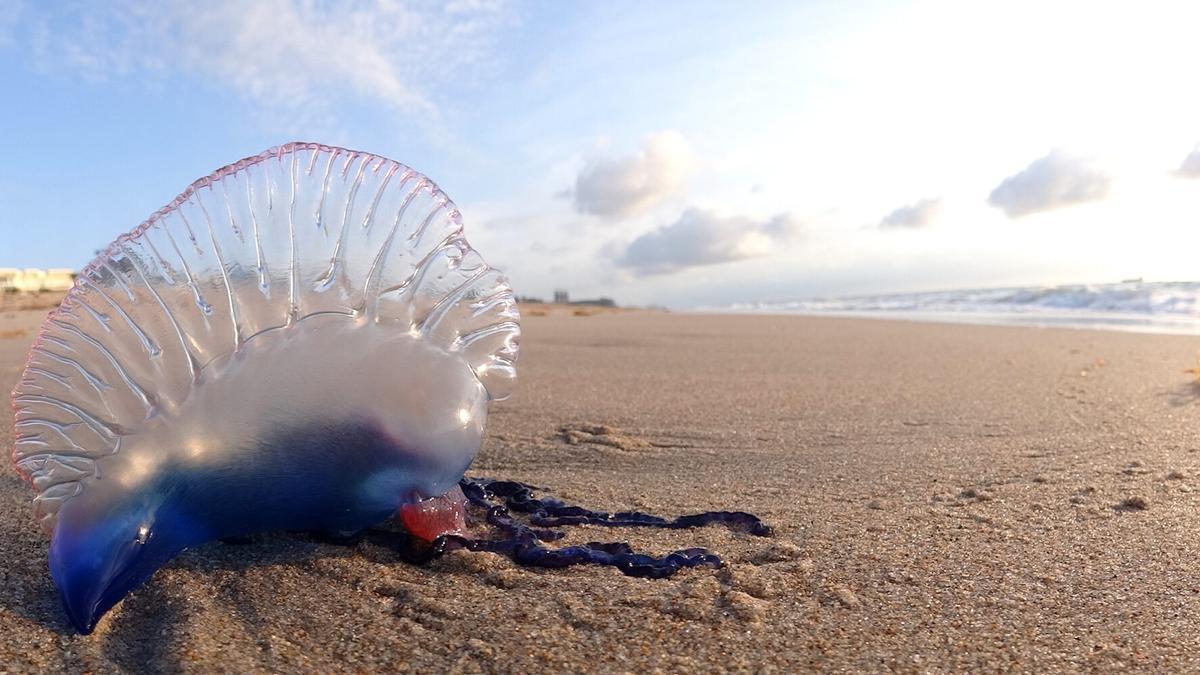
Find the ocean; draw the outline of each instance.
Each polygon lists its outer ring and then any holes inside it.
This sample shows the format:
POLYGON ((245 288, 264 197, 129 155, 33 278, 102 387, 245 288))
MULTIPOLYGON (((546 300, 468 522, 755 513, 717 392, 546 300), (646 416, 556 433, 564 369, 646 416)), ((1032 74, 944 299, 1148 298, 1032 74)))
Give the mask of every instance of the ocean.
POLYGON ((708 307, 706 311, 803 314, 906 319, 961 323, 1050 326, 1144 332, 1200 335, 1200 281, 1178 282, 1153 282, 1127 281, 1119 283, 956 290, 744 303, 721 307, 708 307))

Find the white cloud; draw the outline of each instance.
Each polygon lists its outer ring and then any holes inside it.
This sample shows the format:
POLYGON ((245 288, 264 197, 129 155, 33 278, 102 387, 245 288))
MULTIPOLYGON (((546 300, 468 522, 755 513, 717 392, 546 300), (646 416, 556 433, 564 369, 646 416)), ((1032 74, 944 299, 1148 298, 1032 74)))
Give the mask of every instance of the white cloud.
POLYGON ((1184 178, 1200 178, 1200 146, 1199 146, 1186 156, 1176 173, 1177 176, 1184 178))
POLYGON ((885 229, 918 229, 932 225, 940 216, 943 202, 939 199, 923 199, 914 203, 899 207, 884 217, 878 226, 885 229))
POLYGON ((1085 160, 1057 150, 1036 160, 1023 170, 1007 178, 991 192, 988 201, 992 206, 1002 209, 1009 218, 1018 218, 1028 215, 1071 205, 1104 199, 1108 195, 1111 185, 1111 179, 1106 173, 1092 166, 1085 160))
POLYGON ((434 110, 429 92, 457 68, 478 59, 481 45, 501 19, 501 10, 493 3, 401 3, 385 0, 333 5, 285 0, 214 0, 201 4, 170 0, 158 3, 76 4, 30 19, 34 51, 44 63, 72 67, 97 80, 133 75, 201 76, 267 107, 336 106, 347 94, 404 112, 419 113, 434 110))
POLYGON ((640 276, 667 274, 691 267, 710 265, 762 256, 771 252, 780 244, 795 238, 801 233, 802 224, 793 214, 783 213, 764 221, 741 217, 722 216, 712 211, 692 208, 685 211, 677 221, 640 236, 622 250, 607 250, 618 266, 630 269, 640 276))
POLYGON ((589 162, 577 176, 573 192, 574 204, 578 212, 616 219, 641 214, 678 191, 695 166, 696 161, 694 153, 682 135, 672 130, 647 136, 642 142, 640 151, 635 156, 618 159, 595 159, 589 162))

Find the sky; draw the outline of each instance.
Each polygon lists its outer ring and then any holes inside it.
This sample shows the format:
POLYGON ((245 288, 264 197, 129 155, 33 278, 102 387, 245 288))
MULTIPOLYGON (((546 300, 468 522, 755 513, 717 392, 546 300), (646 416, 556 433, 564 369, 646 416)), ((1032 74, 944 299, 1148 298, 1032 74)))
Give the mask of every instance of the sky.
POLYGON ((520 2, 453 0, 449 3, 236 1, 71 3, 0 0, 0 267, 80 267, 118 235, 131 229, 201 175, 292 139, 318 141, 388 156, 423 172, 440 185, 463 211, 468 239, 491 264, 506 271, 518 295, 545 297, 561 286, 577 297, 607 295, 623 303, 688 307, 837 295, 1058 283, 1200 279, 1200 88, 1194 85, 1196 3, 1020 2, 520 2))

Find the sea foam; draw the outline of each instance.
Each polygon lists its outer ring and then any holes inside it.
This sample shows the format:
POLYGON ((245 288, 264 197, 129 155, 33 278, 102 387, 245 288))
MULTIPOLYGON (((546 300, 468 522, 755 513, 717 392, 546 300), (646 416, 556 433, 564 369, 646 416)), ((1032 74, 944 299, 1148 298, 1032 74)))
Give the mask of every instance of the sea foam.
POLYGON ((941 321, 963 323, 1016 324, 1191 334, 1200 334, 1200 282, 1129 282, 1118 283, 956 290, 743 303, 708 310, 744 312, 816 314, 941 321))

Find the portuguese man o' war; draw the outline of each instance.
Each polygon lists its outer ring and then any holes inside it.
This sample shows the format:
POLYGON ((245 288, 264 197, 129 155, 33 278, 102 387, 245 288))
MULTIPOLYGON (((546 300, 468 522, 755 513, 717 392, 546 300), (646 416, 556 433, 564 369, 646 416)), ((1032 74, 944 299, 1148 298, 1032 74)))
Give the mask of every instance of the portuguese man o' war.
POLYGON ((661 558, 638 555, 619 543, 549 549, 538 544, 562 536, 551 527, 582 523, 666 527, 722 522, 763 535, 768 529, 750 514, 720 512, 669 521, 638 513, 602 514, 534 496, 519 482, 467 480, 463 475, 479 451, 490 401, 507 398, 515 381, 520 333, 518 309, 508 281, 467 244, 458 209, 432 181, 398 162, 371 154, 311 143, 291 143, 236 162, 198 181, 137 228, 120 237, 84 269, 59 308, 46 318, 14 393, 16 468, 35 487, 34 513, 50 536, 49 567, 72 625, 87 634, 110 608, 184 550, 205 542, 281 530, 303 530, 350 538, 396 516, 408 531, 405 556, 417 562, 456 548, 501 552, 524 564, 557 567, 582 562, 615 565, 630 575, 667 576, 680 567, 721 563, 705 550, 689 549, 661 558), (467 510, 473 506, 507 539, 468 539, 467 510), (527 525, 512 512, 531 514, 527 525))

